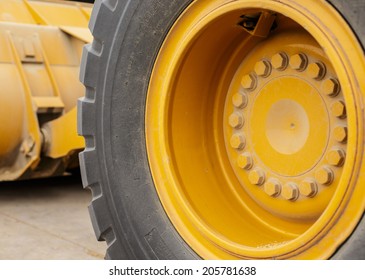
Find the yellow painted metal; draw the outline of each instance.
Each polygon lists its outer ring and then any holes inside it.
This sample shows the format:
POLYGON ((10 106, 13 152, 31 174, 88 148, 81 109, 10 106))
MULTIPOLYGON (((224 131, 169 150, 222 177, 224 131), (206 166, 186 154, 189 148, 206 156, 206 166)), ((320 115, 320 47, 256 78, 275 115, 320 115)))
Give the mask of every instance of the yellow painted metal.
POLYGON ((164 41, 153 70, 147 97, 146 112, 146 141, 148 157, 156 188, 163 205, 173 224, 184 239, 201 257, 209 259, 233 259, 237 258, 316 259, 329 258, 354 229, 365 209, 364 168, 364 116, 361 108, 364 101, 365 85, 362 80, 365 74, 365 63, 363 51, 351 29, 335 9, 325 1, 274 0, 223 0, 201 1, 194 1, 179 18, 164 41))
POLYGON ((23 98, 23 94, 21 85, 21 81, 18 76, 16 68, 9 65, 4 66, 0 68, 0 81, 2 90, 0 90, 0 102, 1 106, 0 123, 0 134, 2 135, 0 143, 0 157, 1 157, 9 153, 15 148, 17 144, 14 140, 21 138, 22 134, 22 124, 24 117, 25 111, 24 113, 23 98), (15 85, 8 83, 9 80, 18 82, 15 85), (8 92, 12 92, 12 95, 8 96, 8 92), (11 116, 11 121, 9 121, 9 116, 11 116))
POLYGON ((84 90, 78 79, 79 65, 83 46, 85 42, 90 42, 92 38, 87 26, 92 6, 75 2, 55 1, 0 0, 0 69, 2 84, 0 91, 1 111, 0 117, 1 121, 0 130, 3 136, 0 146, 0 180, 13 180, 21 178, 37 177, 54 175, 47 171, 47 165, 42 163, 47 157, 58 161, 64 156, 63 163, 67 168, 66 156, 81 148, 83 142, 76 132, 76 119, 75 108, 78 97, 83 96, 84 90), (48 131, 52 137, 61 137, 52 143, 45 143, 41 131, 48 131), (43 152, 45 144, 48 148, 46 153, 43 152), (59 145, 63 140, 65 145, 59 145), (63 133, 60 127, 67 132, 63 133))
POLYGON ((59 26, 63 26, 86 27, 88 23, 89 16, 86 10, 82 8, 82 6, 80 3, 76 4, 72 4, 70 1, 66 6, 65 2, 59 1, 34 1, 24 0, 25 4, 38 24, 47 25, 59 26))
POLYGON ((60 26, 60 29, 66 33, 84 42, 91 42, 93 37, 92 36, 89 30, 90 29, 80 28, 81 27, 60 26))
POLYGON ((76 106, 73 109, 59 118, 49 122, 44 125, 42 129, 42 133, 44 137, 44 143, 43 151, 45 155, 51 158, 61 158, 66 156, 71 152, 69 151, 78 150, 84 148, 84 141, 83 137, 77 135, 77 125, 75 121, 77 117, 76 106))

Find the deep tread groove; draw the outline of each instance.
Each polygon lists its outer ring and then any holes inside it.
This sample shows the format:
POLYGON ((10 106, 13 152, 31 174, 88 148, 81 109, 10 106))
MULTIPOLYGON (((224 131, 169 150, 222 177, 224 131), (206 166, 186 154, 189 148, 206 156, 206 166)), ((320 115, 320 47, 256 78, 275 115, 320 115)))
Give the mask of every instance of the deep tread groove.
POLYGON ((93 202, 96 198, 97 199, 102 196, 102 191, 99 183, 90 186, 86 186, 84 189, 89 189, 91 191, 92 195, 92 200, 93 202))

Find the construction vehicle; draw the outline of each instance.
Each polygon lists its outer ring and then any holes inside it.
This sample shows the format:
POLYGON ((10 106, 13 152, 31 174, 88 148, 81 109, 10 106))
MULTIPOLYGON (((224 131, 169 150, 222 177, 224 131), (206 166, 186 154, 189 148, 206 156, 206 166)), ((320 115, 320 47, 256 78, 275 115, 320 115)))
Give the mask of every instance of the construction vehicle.
POLYGON ((108 243, 107 258, 148 259, 291 259, 365 258, 365 222, 364 218, 365 192, 364 130, 365 64, 365 2, 360 0, 236 0, 101 0, 95 2, 90 24, 94 42, 85 48, 80 78, 86 87, 86 95, 79 103, 79 131, 86 139, 86 150, 80 154, 83 183, 93 191, 93 200, 89 210, 97 236, 108 243))
POLYGON ((84 44, 91 41, 92 37, 87 27, 90 17, 92 5, 83 3, 56 1, 0 0, 0 71, 1 87, 0 91, 1 117, 0 131, 1 135, 0 150, 0 180, 4 181, 54 176, 63 174, 68 171, 78 168, 78 153, 84 146, 84 140, 76 133, 76 106, 78 97, 84 96, 84 89, 78 78, 80 60, 84 44))

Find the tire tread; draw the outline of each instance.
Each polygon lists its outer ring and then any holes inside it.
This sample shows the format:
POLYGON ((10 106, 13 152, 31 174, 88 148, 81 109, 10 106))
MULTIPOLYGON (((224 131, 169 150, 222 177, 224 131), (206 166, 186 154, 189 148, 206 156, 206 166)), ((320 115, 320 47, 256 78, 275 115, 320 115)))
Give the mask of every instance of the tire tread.
POLYGON ((97 154, 97 146, 95 145, 96 125, 96 120, 95 116, 96 110, 96 92, 101 89, 97 88, 100 72, 100 66, 107 34, 104 28, 109 24, 111 24, 112 14, 121 0, 102 0, 95 2, 91 17, 89 24, 89 28, 94 38, 93 42, 84 46, 80 70, 80 81, 86 86, 86 96, 78 100, 78 133, 85 138, 86 146, 84 151, 79 154, 80 166, 84 188, 91 189, 92 195, 92 201, 88 208, 94 230, 97 240, 102 241, 106 241, 108 247, 105 258, 109 260, 113 252, 120 250, 119 255, 122 251, 116 240, 111 220, 105 217, 109 217, 109 213, 105 213, 108 209, 108 204, 103 194, 99 179, 99 164, 97 154), (109 22, 105 21, 110 18, 109 22))

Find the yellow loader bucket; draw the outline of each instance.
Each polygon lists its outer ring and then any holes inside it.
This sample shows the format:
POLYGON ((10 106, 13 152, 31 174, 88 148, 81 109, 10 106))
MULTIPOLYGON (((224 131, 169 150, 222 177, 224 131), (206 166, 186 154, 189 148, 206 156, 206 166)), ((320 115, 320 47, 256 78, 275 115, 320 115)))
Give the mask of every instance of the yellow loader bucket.
POLYGON ((76 134, 76 105, 78 97, 83 96, 84 90, 78 79, 79 67, 83 45, 93 39, 87 27, 90 16, 92 5, 63 1, 0 0, 0 133, 1 137, 0 146, 0 180, 11 180, 60 175, 68 169, 78 166, 77 153, 84 145, 84 140, 76 134))

